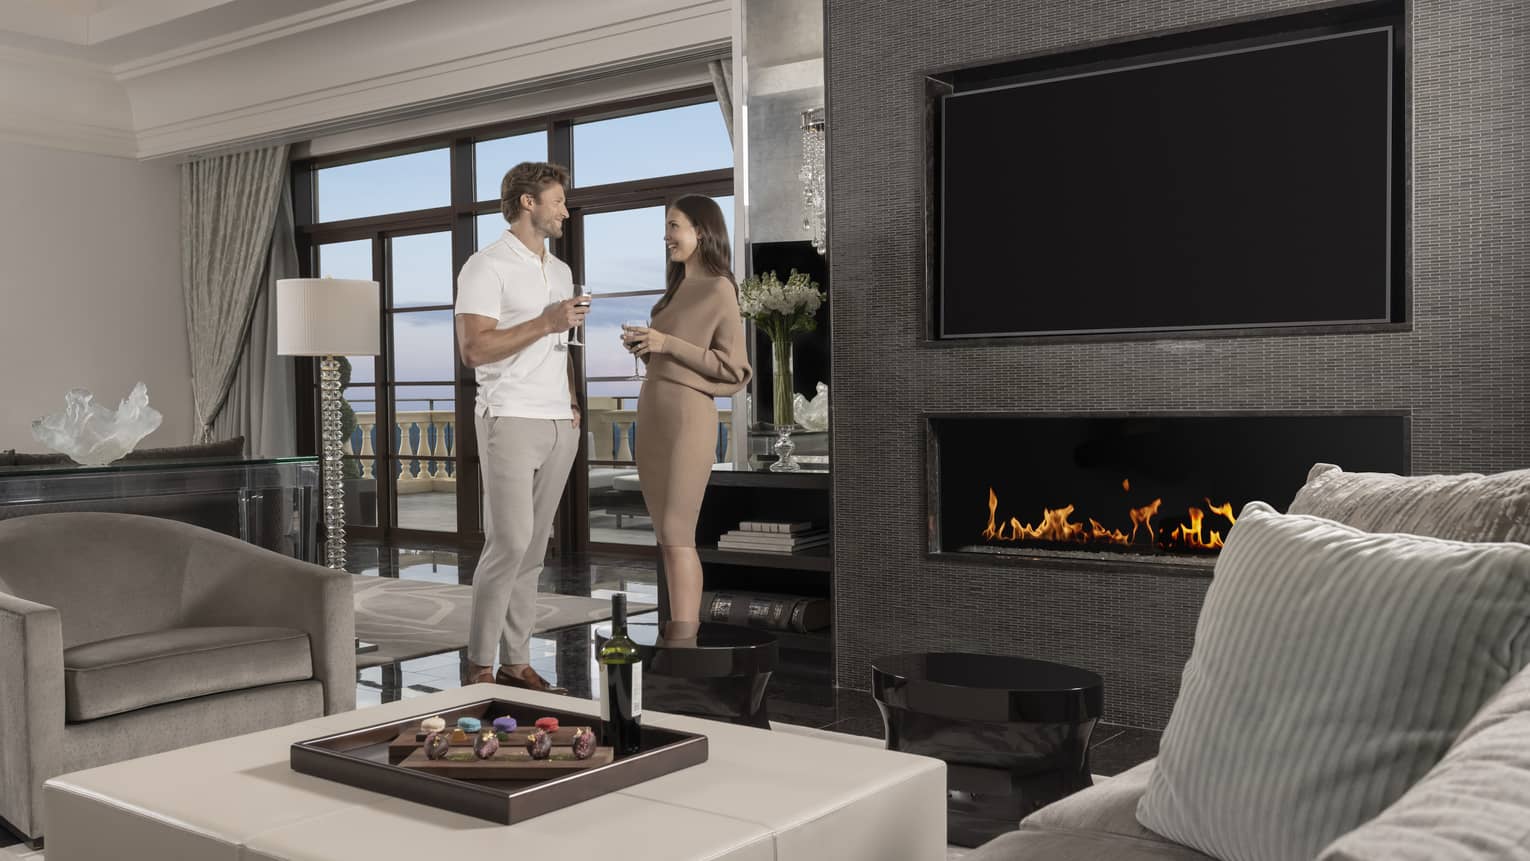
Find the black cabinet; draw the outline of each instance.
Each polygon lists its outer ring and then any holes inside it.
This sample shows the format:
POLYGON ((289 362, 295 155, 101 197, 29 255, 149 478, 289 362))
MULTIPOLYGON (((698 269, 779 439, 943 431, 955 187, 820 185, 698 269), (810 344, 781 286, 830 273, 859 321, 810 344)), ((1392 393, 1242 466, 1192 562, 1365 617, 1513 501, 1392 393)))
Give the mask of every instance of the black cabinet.
MULTIPOLYGON (((779 473, 762 470, 717 470, 712 474, 697 525, 697 547, 704 570, 703 590, 710 592, 762 593, 832 599, 832 543, 791 554, 726 550, 717 547, 719 537, 746 521, 811 521, 815 528, 830 528, 830 474, 825 470, 779 473)), ((832 627, 806 633, 772 628, 781 648, 825 652, 832 648, 832 627)), ((661 556, 659 586, 660 616, 668 619, 668 595, 661 556)))

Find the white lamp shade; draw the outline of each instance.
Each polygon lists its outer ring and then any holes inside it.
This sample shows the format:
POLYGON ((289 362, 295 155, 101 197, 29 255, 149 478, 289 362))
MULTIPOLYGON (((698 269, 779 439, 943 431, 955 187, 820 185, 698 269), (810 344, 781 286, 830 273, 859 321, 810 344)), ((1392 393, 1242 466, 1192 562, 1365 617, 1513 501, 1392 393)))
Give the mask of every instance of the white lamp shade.
POLYGON ((375 281, 328 278, 299 278, 277 280, 277 351, 279 355, 316 356, 375 355, 380 352, 379 336, 380 316, 379 287, 375 281))

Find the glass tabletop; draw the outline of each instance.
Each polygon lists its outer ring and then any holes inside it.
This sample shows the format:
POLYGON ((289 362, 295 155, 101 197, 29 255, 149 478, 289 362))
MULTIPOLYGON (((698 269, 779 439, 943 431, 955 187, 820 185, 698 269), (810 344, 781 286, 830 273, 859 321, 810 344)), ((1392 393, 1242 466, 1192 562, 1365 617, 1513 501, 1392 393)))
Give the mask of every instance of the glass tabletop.
POLYGON ((0 465, 0 476, 20 475, 25 476, 61 474, 105 474, 138 472, 193 467, 199 468, 218 467, 258 467, 288 464, 306 464, 318 462, 316 457, 259 458, 227 457, 178 458, 161 459, 151 458, 134 458, 129 457, 104 466, 89 466, 76 463, 71 460, 61 463, 14 465, 0 465))

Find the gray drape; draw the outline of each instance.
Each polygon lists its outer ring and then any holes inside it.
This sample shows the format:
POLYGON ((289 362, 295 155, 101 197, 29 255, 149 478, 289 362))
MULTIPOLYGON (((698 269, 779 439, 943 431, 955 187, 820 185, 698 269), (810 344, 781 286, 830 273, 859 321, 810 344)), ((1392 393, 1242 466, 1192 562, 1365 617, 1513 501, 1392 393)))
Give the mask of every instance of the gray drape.
POLYGON ((262 458, 292 456, 296 451, 295 394, 293 358, 276 355, 276 308, 273 299, 276 279, 298 277, 299 269, 295 242, 290 185, 284 182, 265 270, 259 282, 259 294, 235 377, 224 404, 213 423, 213 438, 227 440, 241 435, 247 440, 247 455, 262 458))
POLYGON ((733 118, 732 80, 733 74, 732 64, 731 60, 712 60, 708 65, 717 100, 724 117, 726 126, 732 141, 734 116, 733 118))
POLYGON ((282 145, 202 159, 183 165, 181 178, 182 278, 191 361, 194 409, 198 441, 211 441, 214 421, 223 407, 235 377, 267 264, 277 209, 287 177, 287 147, 282 145))

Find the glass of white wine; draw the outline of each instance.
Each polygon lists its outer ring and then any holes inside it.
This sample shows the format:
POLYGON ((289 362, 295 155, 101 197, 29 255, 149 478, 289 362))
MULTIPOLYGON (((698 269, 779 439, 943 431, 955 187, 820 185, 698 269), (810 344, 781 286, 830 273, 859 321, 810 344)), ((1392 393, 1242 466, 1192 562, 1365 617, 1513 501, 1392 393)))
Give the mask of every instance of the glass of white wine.
POLYGON ((634 372, 633 379, 640 380, 644 378, 644 369, 640 358, 637 353, 633 352, 628 342, 628 336, 631 329, 647 328, 650 322, 646 319, 639 320, 626 320, 621 323, 623 345, 631 351, 634 359, 634 372))

